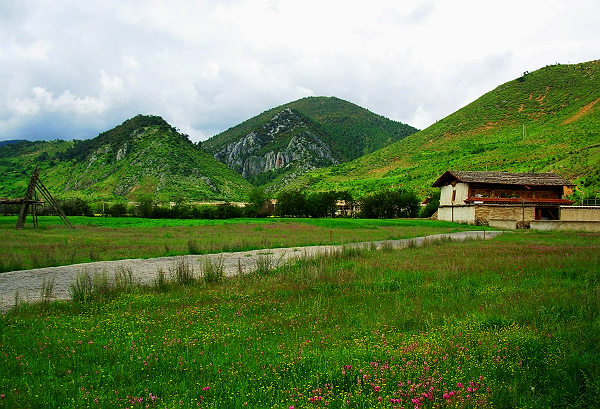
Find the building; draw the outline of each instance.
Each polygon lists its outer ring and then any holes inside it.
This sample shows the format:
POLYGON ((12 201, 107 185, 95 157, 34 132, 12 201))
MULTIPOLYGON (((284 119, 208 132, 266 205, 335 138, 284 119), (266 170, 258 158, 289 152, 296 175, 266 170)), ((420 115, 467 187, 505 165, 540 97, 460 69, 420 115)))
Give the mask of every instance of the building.
POLYGON ((473 171, 446 171, 432 186, 441 188, 440 204, 438 210, 438 220, 483 224, 506 222, 507 224, 528 226, 530 221, 539 220, 561 220, 561 206, 572 205, 573 201, 563 198, 572 193, 573 184, 558 175, 547 173, 517 173, 473 171))

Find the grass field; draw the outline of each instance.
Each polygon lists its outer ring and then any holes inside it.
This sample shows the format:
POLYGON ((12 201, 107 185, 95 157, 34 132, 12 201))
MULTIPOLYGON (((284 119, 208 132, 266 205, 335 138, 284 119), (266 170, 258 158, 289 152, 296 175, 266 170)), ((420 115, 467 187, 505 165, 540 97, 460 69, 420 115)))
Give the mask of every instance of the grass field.
POLYGON ((200 254, 268 248, 328 244, 341 244, 353 242, 405 238, 470 229, 476 227, 445 222, 423 220, 311 219, 242 219, 220 220, 178 220, 127 218, 75 217, 70 218, 76 229, 72 230, 65 227, 57 217, 39 217, 39 229, 33 229, 31 222, 21 232, 14 229, 16 217, 0 217, 0 233, 5 239, 0 242, 0 272, 94 261, 133 258, 144 258, 190 254, 200 254))
POLYGON ((597 407, 600 396, 600 234, 515 232, 488 241, 448 242, 397 251, 347 251, 338 254, 210 284, 170 285, 165 289, 139 288, 84 303, 54 303, 19 307, 0 318, 0 407, 239 408, 502 408, 597 407))

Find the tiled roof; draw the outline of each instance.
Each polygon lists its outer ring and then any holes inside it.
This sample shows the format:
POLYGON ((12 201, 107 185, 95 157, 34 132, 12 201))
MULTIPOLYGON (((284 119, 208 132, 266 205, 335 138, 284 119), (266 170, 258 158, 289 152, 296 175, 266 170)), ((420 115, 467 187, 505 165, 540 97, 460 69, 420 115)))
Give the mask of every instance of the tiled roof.
POLYGON ((467 183, 485 183, 496 184, 519 185, 542 186, 573 186, 573 184, 560 176, 552 173, 518 173, 498 172, 476 171, 446 171, 433 185, 433 187, 440 187, 450 183, 454 180, 467 183))
POLYGON ((563 205, 570 205, 575 202, 570 200, 565 199, 561 199, 553 198, 555 199, 545 198, 484 198, 470 197, 464 200, 467 203, 485 203, 508 204, 540 204, 563 205))

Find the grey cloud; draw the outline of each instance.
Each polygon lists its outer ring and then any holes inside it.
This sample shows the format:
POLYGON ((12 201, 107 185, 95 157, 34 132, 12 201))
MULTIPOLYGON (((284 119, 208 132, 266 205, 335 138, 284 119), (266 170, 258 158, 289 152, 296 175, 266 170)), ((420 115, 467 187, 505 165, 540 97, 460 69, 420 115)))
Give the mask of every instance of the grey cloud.
MULTIPOLYGON (((544 27, 521 44, 511 44, 474 55, 465 44, 448 41, 455 48, 450 55, 456 61, 449 62, 434 53, 445 51, 444 33, 430 23, 438 16, 440 3, 433 1, 416 2, 412 8, 385 1, 373 3, 376 18, 365 16, 364 24, 349 27, 332 16, 329 27, 311 25, 311 21, 295 26, 300 32, 275 32, 270 25, 276 21, 252 21, 249 26, 238 27, 235 20, 220 21, 218 16, 227 15, 229 6, 246 5, 244 0, 214 3, 181 2, 182 13, 165 2, 121 2, 79 3, 57 0, 51 1, 0 2, 0 94, 0 140, 20 138, 90 138, 139 113, 160 115, 196 140, 205 139, 269 108, 309 95, 337 96, 363 106, 376 113, 420 127, 442 118, 481 94, 527 70, 532 70, 553 62, 579 62, 597 57, 598 32, 586 29, 599 7, 590 1, 584 16, 572 12, 560 17, 562 48, 557 52, 544 27)), ((289 4, 275 2, 266 8, 272 19, 289 4)), ((469 9, 468 4, 458 1, 456 16, 462 16, 460 8, 469 9)), ((503 33, 483 32, 472 35, 495 37, 503 33)), ((451 24, 464 25, 476 15, 451 24)), ((363 21, 362 14, 352 21, 363 21)))

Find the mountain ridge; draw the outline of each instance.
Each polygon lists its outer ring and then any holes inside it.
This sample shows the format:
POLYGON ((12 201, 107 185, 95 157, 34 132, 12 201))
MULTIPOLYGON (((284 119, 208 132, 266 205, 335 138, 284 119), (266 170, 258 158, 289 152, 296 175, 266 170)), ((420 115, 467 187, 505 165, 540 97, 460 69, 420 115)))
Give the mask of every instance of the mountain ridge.
POLYGON ((33 167, 40 166, 44 182, 55 195, 67 197, 81 196, 98 200, 134 200, 143 195, 149 195, 155 200, 165 202, 177 200, 244 200, 252 186, 237 174, 214 158, 158 116, 138 115, 107 131, 94 138, 82 141, 61 141, 18 144, 0 148, 0 168, 9 180, 0 187, 0 195, 17 196, 33 167), (21 156, 11 157, 8 153, 21 150, 21 156))
POLYGON ((360 196, 374 190, 392 187, 407 187, 427 196, 433 192, 431 185, 445 170, 490 170, 524 172, 554 172, 576 183, 579 195, 600 195, 600 103, 600 60, 577 64, 547 66, 500 85, 469 104, 428 127, 388 146, 350 162, 309 172, 291 184, 292 187, 315 191, 346 190, 360 196))
POLYGON ((309 170, 347 161, 355 158, 415 132, 415 128, 373 113, 350 102, 334 97, 307 97, 270 109, 231 128, 205 141, 203 146, 218 159, 227 164, 254 184, 276 190, 285 185, 288 181, 309 170))
POLYGON ((195 144, 158 116, 136 116, 90 140, 80 141, 26 141, 0 145, 0 172, 4 177, 0 190, 0 196, 22 196, 34 165, 40 165, 44 182, 57 195, 89 197, 94 200, 133 200, 140 195, 153 195, 156 200, 167 201, 182 198, 190 200, 245 200, 253 186, 241 176, 246 168, 246 178, 274 193, 285 186, 311 191, 346 190, 358 197, 385 188, 406 187, 426 196, 435 191, 430 185, 446 170, 486 170, 524 172, 554 172, 577 184, 576 195, 600 195, 600 60, 580 64, 547 66, 502 84, 427 128, 406 136, 401 133, 415 128, 388 120, 354 104, 332 97, 308 97, 270 109, 200 144, 195 144), (220 149, 223 162, 234 149, 261 158, 256 163, 244 158, 237 164, 239 174, 213 157, 220 149), (351 161, 344 161, 383 141, 386 146, 351 161), (355 134, 366 134, 372 138, 356 143, 355 134), (252 167, 263 171, 251 176, 252 167), (398 141, 390 141, 395 130, 398 141), (347 157, 340 157, 340 152, 349 152, 347 157), (294 167, 276 166, 294 163, 294 167), (349 143, 354 150, 345 150, 349 143))

